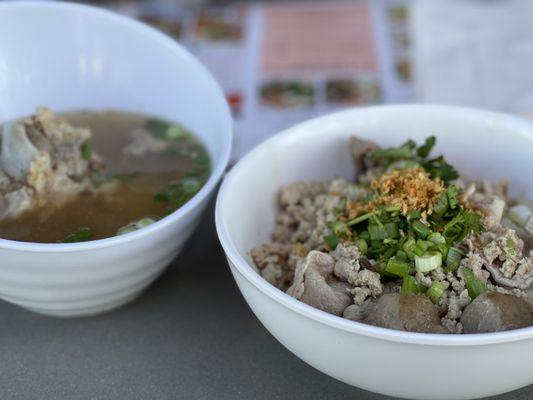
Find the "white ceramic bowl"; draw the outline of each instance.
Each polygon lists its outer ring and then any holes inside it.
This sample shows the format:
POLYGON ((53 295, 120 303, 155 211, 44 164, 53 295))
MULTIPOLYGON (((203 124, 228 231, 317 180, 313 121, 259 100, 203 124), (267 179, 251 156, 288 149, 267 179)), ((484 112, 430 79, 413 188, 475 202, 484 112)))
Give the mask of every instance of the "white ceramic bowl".
POLYGON ((31 2, 1 2, 0 7, 0 89, 0 122, 32 113, 36 106, 45 105, 60 111, 86 108, 101 109, 110 108, 147 113, 183 123, 200 136, 210 152, 213 163, 213 173, 207 183, 195 197, 171 215, 142 230, 118 237, 75 244, 37 244, 0 240, 0 298, 40 313, 63 316, 74 316, 98 313, 119 306, 134 298, 162 273, 164 269, 178 253, 195 227, 228 162, 232 137, 231 116, 222 92, 205 68, 173 40, 142 24, 106 11, 76 4, 31 2))
POLYGON ((350 110, 302 123, 273 137, 257 147, 240 161, 225 178, 217 199, 216 216, 217 231, 236 282, 252 310, 268 330, 289 350, 315 368, 346 383, 376 392, 399 397, 418 399, 469 399, 498 394, 533 383, 533 327, 501 333, 469 335, 447 335, 410 333, 374 327, 344 319, 313 308, 287 295, 269 284, 258 275, 249 257, 250 249, 269 240, 274 224, 276 193, 281 186, 295 181, 328 179, 337 176, 353 178, 353 167, 348 153, 347 140, 353 133, 384 145, 397 145, 410 138, 420 141, 432 133, 438 137, 436 152, 445 154, 465 175, 475 178, 511 178, 516 193, 533 197, 533 123, 501 114, 461 108, 413 105, 374 107, 350 110))

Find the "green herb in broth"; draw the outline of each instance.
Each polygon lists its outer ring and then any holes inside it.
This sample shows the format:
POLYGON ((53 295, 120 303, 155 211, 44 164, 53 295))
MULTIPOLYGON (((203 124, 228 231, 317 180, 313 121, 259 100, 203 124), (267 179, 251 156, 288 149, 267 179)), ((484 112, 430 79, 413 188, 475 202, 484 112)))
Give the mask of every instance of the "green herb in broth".
POLYGON ((83 144, 81 148, 81 153, 82 159, 86 160, 90 160, 92 154, 92 150, 90 144, 87 142, 83 144))
POLYGON ((201 149, 191 155, 195 163, 196 167, 194 173, 200 177, 206 180, 209 176, 211 168, 211 164, 210 159, 205 150, 201 149))
POLYGON ((70 234, 65 238, 64 239, 59 241, 61 243, 72 243, 88 241, 92 240, 93 235, 91 229, 87 227, 84 227, 70 234))
POLYGON ((128 233, 133 232, 142 228, 150 225, 154 223, 156 221, 150 218, 143 218, 137 221, 134 221, 123 227, 118 230, 117 235, 122 235, 128 233))
POLYGON ((203 186, 210 175, 211 165, 210 159, 205 149, 198 147, 195 151, 191 152, 191 157, 194 161, 194 167, 191 172, 179 180, 169 182, 167 185, 154 196, 154 201, 161 203, 166 203, 169 205, 168 210, 170 213, 180 207, 195 195, 203 186))
POLYGON ((186 137, 190 135, 190 132, 182 126, 166 122, 159 119, 152 118, 147 120, 146 124, 146 128, 154 137, 165 140, 178 140, 186 137))
POLYGON ((185 203, 195 195, 200 190, 204 183, 203 180, 198 177, 189 176, 191 177, 186 177, 178 181, 169 182, 168 185, 154 196, 154 200, 157 202, 169 204, 169 211, 174 211, 185 203))

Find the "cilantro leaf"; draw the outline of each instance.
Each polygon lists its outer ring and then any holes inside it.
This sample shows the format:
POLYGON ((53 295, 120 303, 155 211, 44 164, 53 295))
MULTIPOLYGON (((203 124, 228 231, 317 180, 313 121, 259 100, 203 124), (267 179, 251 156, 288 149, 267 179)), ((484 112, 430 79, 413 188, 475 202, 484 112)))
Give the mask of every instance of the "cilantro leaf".
POLYGON ((458 179, 459 175, 456 169, 451 165, 446 162, 443 156, 438 157, 422 163, 423 168, 429 173, 432 178, 439 178, 446 183, 453 180, 458 179))
POLYGON ((407 159, 413 159, 414 157, 413 151, 416 146, 416 142, 409 140, 398 147, 394 148, 394 147, 376 150, 369 154, 371 160, 376 163, 384 163, 387 165, 395 161, 407 159))
POLYGON ((426 140, 424 144, 418 148, 417 153, 420 157, 425 158, 429 155, 436 142, 436 138, 435 136, 431 136, 426 139, 426 140))
POLYGON ((446 183, 458 178, 459 174, 453 166, 447 163, 442 155, 432 159, 427 159, 436 142, 436 136, 431 136, 426 139, 424 144, 417 148, 415 141, 409 140, 398 147, 375 150, 368 155, 370 161, 375 165, 382 165, 386 167, 397 161, 412 161, 418 163, 429 173, 432 178, 439 178, 446 183))
POLYGON ((443 233, 448 242, 455 243, 463 241, 467 236, 473 233, 477 234, 482 233, 485 229, 481 219, 481 215, 464 209, 462 209, 453 219, 444 226, 443 233))

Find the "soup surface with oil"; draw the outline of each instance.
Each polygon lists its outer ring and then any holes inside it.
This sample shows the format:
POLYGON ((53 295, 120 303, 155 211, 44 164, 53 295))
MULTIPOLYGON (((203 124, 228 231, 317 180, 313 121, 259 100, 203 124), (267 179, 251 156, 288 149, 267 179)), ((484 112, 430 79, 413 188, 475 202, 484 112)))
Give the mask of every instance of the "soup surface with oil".
POLYGON ((0 219, 0 237, 19 241, 53 243, 77 242, 105 238, 129 232, 143 227, 166 216, 181 206, 196 194, 208 179, 211 168, 209 156, 204 146, 194 135, 181 125, 144 115, 117 111, 78 111, 59 115, 73 127, 84 127, 90 129, 91 137, 81 148, 81 157, 100 163, 97 169, 88 172, 86 178, 89 189, 80 191, 73 199, 66 201, 51 193, 43 204, 32 207, 14 218, 0 219))

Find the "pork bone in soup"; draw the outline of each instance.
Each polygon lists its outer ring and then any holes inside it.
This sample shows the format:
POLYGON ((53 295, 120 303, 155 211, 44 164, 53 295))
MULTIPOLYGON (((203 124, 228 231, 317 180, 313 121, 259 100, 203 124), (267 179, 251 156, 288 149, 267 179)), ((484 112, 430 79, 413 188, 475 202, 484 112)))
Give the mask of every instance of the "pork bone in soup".
POLYGON ((57 116, 49 109, 41 108, 31 117, 6 123, 2 127, 2 148, 0 154, 0 237, 13 240, 35 242, 75 242, 105 238, 139 229, 167 215, 181 206, 199 191, 210 175, 210 161, 207 151, 198 139, 181 125, 144 115, 117 111, 78 111, 57 116))

